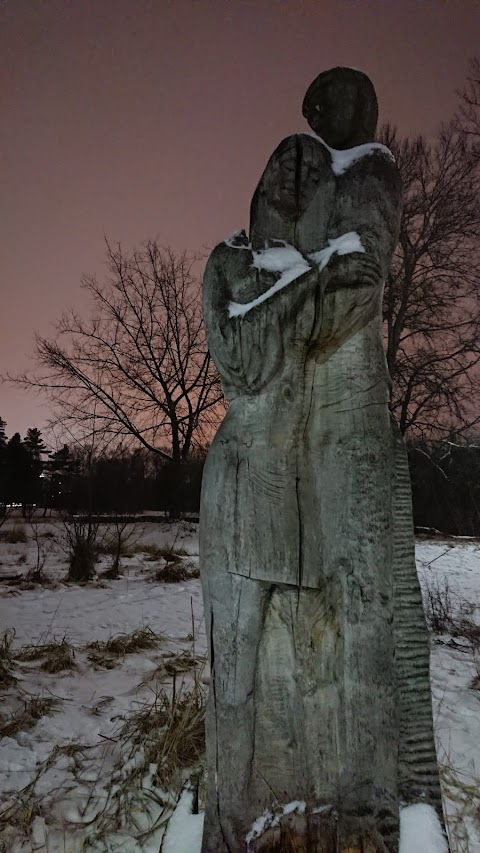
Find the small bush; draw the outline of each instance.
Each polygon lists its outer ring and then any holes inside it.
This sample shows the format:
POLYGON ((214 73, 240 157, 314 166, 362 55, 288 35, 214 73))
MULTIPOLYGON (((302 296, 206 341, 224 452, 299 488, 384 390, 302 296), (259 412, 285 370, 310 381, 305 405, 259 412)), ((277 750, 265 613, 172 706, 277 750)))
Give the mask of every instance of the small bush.
POLYGON ((28 539, 26 532, 24 528, 20 526, 14 526, 11 530, 1 531, 0 534, 0 542, 4 542, 10 544, 27 543, 28 539))
POLYGON ((455 613, 453 594, 447 579, 438 580, 436 577, 435 580, 428 580, 425 584, 424 588, 425 592, 425 614, 430 630, 435 634, 446 634, 451 633, 451 628, 454 623, 455 613))
POLYGON ((471 605, 460 597, 457 591, 452 590, 447 577, 441 580, 427 581, 424 586, 425 612, 428 625, 431 631, 436 635, 447 634, 454 638, 460 638, 466 641, 471 647, 472 651, 478 650, 480 646, 480 626, 473 622, 469 617, 472 611, 471 605))

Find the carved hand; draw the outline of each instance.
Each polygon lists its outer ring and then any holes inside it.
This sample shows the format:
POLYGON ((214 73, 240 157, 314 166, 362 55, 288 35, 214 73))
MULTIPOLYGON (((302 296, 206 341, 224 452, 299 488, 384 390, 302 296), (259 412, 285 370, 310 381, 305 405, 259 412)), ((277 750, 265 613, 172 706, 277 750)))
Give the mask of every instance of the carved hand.
POLYGON ((380 264, 368 253, 355 252, 341 256, 335 255, 330 261, 325 271, 327 280, 326 287, 326 292, 337 290, 369 286, 374 287, 380 287, 383 281, 383 276, 380 264))

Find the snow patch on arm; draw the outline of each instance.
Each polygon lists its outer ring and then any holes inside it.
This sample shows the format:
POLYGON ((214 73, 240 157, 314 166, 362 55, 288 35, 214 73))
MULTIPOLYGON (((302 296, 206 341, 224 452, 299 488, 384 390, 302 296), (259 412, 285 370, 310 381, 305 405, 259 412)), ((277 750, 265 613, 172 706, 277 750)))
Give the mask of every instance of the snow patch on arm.
POLYGON ((239 229, 228 236, 223 242, 231 248, 238 249, 242 249, 251 250, 251 245, 248 241, 246 244, 242 244, 235 241, 242 240, 245 235, 244 229, 239 229))
POLYGON ((336 254, 341 255, 357 252, 365 253, 365 249, 362 244, 359 235, 355 232, 348 232, 340 237, 328 240, 329 245, 325 248, 319 251, 310 254, 308 257, 318 265, 320 270, 323 270, 330 260, 332 256, 336 254))
POLYGON ((400 808, 400 838, 399 853, 448 853, 448 845, 442 830, 439 818, 434 808, 428 804, 419 803, 400 808))
MULTIPOLYGON (((229 302, 229 318, 242 317, 254 307, 266 301, 273 295, 297 278, 312 269, 307 260, 293 246, 285 245, 252 252, 253 256, 253 262, 252 266, 259 270, 280 273, 280 277, 275 284, 255 299, 248 303, 229 302)), ((233 248, 246 248, 229 244, 233 248)))

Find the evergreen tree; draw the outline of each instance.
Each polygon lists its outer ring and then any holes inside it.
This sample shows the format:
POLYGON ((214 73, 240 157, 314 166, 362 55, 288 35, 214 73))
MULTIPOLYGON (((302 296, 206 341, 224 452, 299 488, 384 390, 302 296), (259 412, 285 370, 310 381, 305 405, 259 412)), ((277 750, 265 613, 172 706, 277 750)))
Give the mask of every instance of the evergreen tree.
POLYGON ((32 458, 19 433, 17 431, 8 442, 6 450, 5 475, 5 487, 7 503, 13 503, 20 504, 24 507, 31 502, 32 487, 35 477, 32 458))
POLYGON ((71 487, 71 480, 77 466, 69 447, 66 443, 63 447, 51 454, 49 459, 45 466, 46 473, 48 478, 48 483, 49 505, 55 508, 60 508, 64 506, 71 487))
POLYGON ((42 456, 48 455, 48 451, 40 432, 37 428, 29 428, 24 439, 24 444, 31 457, 32 471, 31 494, 31 503, 40 504, 45 504, 46 494, 46 484, 44 478, 43 480, 45 464, 42 456))
POLYGON ((4 449, 5 451, 7 444, 6 427, 6 423, 0 416, 0 454, 4 449))
POLYGON ((5 515, 6 505, 6 461, 7 447, 6 422, 0 417, 0 517, 5 515))
POLYGON ((39 468, 39 474, 43 469, 42 455, 48 455, 48 451, 40 432, 37 428, 29 428, 27 431, 24 441, 25 446, 31 455, 33 460, 39 468))

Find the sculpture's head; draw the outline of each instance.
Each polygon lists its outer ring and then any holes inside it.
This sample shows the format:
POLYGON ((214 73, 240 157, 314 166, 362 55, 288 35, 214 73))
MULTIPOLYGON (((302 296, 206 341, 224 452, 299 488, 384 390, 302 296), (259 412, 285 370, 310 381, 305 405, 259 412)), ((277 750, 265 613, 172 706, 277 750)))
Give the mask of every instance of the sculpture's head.
POLYGON ((310 126, 330 147, 337 149, 345 149, 370 142, 374 139, 378 116, 378 105, 374 87, 367 75, 362 72, 344 67, 337 67, 319 74, 309 87, 303 101, 302 111, 310 126))

